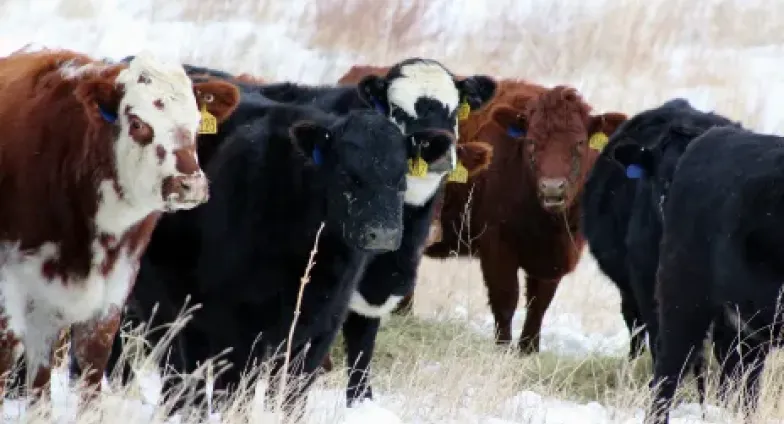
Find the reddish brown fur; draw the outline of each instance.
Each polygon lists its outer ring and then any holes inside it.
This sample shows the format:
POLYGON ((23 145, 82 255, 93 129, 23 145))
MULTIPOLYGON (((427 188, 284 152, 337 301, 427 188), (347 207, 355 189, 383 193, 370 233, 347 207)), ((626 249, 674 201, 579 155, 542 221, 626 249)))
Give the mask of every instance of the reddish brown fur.
MULTIPOLYGON (((32 53, 16 53, 0 60, 0 121, 5 125, 0 143, 0 205, 0 242, 20 242, 20 249, 34 249, 47 242, 57 242, 59 256, 46 261, 44 272, 49 276, 61 276, 67 286, 88 275, 92 263, 91 240, 98 237, 92 224, 98 205, 97 183, 106 179, 114 180, 112 141, 116 129, 101 118, 98 110, 99 106, 116 114, 123 87, 114 85, 113 80, 125 64, 107 66, 99 73, 88 73, 66 81, 60 72, 60 66, 68 60, 77 64, 102 63, 75 52, 46 50, 32 53)), ((137 259, 145 248, 159 214, 154 213, 122 235, 118 242, 112 237, 101 237, 102 242, 114 252, 124 245, 133 251, 137 259)), ((0 373, 8 371, 12 365, 9 354, 17 341, 13 334, 6 333, 0 348, 0 373)), ((34 378, 33 389, 38 393, 48 385, 50 368, 41 367, 34 378)), ((102 369, 101 354, 90 354, 83 358, 90 367, 102 369)), ((109 253, 101 271, 107 272, 113 265, 117 255, 109 253)), ((97 343, 90 337, 104 337, 100 333, 82 333, 85 343, 97 343)), ((0 331, 7 332, 7 323, 2 321, 0 331)))
POLYGON ((565 87, 547 88, 523 81, 506 80, 500 82, 498 92, 490 107, 479 112, 465 123, 466 131, 460 134, 492 144, 495 158, 488 170, 470 179, 468 184, 448 184, 441 214, 442 240, 426 249, 426 256, 445 259, 456 251, 459 255, 478 254, 496 324, 496 341, 503 344, 511 342, 511 322, 519 300, 518 268, 523 268, 527 273, 526 292, 530 302, 519 346, 525 352, 538 352, 542 320, 562 277, 574 269, 579 259, 584 242, 579 227, 579 197, 585 178, 599 153, 588 148, 586 141, 595 131, 603 131, 609 136, 626 117, 622 114, 590 115, 590 108, 575 90, 565 87), (565 209, 545 209, 539 199, 537 176, 568 177, 571 183, 565 209), (534 151, 528 141, 510 137, 506 130, 511 122, 528 127, 526 138, 533 139, 534 151), (473 191, 469 214, 470 228, 465 228, 463 214, 472 185, 473 191), (531 154, 536 151, 536 162, 531 164, 531 154), (461 241, 456 240, 462 225, 461 241))
POLYGON ((237 85, 214 78, 208 81, 193 84, 194 91, 199 109, 206 105, 207 111, 215 117, 218 123, 224 122, 232 114, 239 104, 240 98, 240 93, 237 85))

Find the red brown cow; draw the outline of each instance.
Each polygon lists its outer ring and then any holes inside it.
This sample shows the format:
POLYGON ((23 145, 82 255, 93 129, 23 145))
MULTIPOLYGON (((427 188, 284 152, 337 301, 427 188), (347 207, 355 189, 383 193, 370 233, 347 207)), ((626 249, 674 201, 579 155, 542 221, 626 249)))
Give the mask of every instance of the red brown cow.
MULTIPOLYGON (((147 55, 139 55, 129 63, 111 64, 68 50, 45 50, 34 52, 17 52, 0 60, 0 122, 6 123, 0 143, 0 238, 0 375, 4 384, 19 346, 24 348, 28 383, 37 395, 48 392, 53 352, 60 331, 72 325, 73 346, 86 367, 103 371, 118 323, 121 308, 137 273, 140 256, 161 213, 192 208, 208 200, 208 183, 197 161, 195 139, 201 118, 193 86, 180 65, 162 63, 147 55)), ((220 93, 231 93, 230 84, 214 81, 209 84, 220 93)), ((91 388, 100 390, 101 372, 87 376, 91 388)))
POLYGON ((495 336, 497 344, 511 343, 511 322, 519 300, 518 268, 526 271, 526 292, 530 302, 520 341, 520 349, 525 353, 538 352, 542 320, 562 277, 574 269, 579 259, 584 243, 579 226, 579 196, 588 171, 596 160, 602 139, 592 135, 610 135, 627 117, 619 113, 591 114, 591 108, 575 89, 563 86, 548 88, 523 81, 506 80, 500 82, 496 97, 489 108, 480 112, 479 125, 462 133, 460 137, 485 140, 493 145, 495 159, 488 170, 469 180, 467 184, 447 186, 441 218, 442 240, 427 248, 425 254, 430 257, 443 259, 456 253, 460 255, 478 254, 496 326, 495 336), (473 192, 470 207, 470 229, 464 226, 463 212, 472 186, 473 192))

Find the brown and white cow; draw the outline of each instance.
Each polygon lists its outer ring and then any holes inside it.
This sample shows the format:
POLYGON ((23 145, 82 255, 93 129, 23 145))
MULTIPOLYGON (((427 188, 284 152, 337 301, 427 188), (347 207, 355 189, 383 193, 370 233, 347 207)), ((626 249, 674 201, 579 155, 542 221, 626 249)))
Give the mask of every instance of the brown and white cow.
MULTIPOLYGON (((23 346, 27 365, 27 381, 37 395, 48 387, 53 350, 61 330, 73 324, 73 344, 90 369, 104 369, 122 306, 134 280, 140 257, 161 212, 193 208, 208 200, 208 183, 198 163, 195 140, 201 117, 193 87, 181 65, 163 63, 144 53, 127 64, 109 64, 69 50, 45 50, 34 52, 17 52, 0 60, 0 122, 6 123, 0 142, 0 313, 0 374, 9 371, 19 347, 23 346)), ((101 372, 87 378, 92 388, 100 388, 101 372)))

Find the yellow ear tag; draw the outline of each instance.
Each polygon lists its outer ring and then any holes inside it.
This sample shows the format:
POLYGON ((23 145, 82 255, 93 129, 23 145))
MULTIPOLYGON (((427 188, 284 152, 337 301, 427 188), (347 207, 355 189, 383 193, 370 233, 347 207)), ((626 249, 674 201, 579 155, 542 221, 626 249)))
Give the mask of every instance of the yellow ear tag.
POLYGON ((459 104, 458 109, 458 119, 462 121, 463 120, 467 119, 469 115, 471 110, 470 105, 466 102, 468 101, 464 101, 459 104))
POLYGON ((468 172, 464 165, 460 162, 458 162, 456 169, 451 172, 448 177, 448 181, 452 182, 463 183, 467 181, 468 176, 468 172))
POLYGON ((426 162, 420 156, 412 161, 411 159, 408 160, 409 168, 409 175, 416 177, 424 177, 427 173, 428 167, 426 162))
POLYGON ((602 132, 598 132, 593 134, 589 140, 589 147, 595 150, 600 151, 606 146, 608 142, 608 138, 606 134, 602 132))
POLYGON ((200 113, 201 119, 198 131, 199 134, 217 134, 217 119, 211 114, 207 111, 206 104, 203 104, 200 113))

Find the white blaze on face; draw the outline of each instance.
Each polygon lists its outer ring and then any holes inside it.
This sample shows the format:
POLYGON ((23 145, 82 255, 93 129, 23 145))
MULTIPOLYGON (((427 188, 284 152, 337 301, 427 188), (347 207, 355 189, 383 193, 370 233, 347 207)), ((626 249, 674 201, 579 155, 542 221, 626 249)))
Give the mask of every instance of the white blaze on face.
MULTIPOLYGON (((116 193, 110 181, 104 181, 101 190, 103 200, 96 219, 99 226, 110 232, 132 224, 145 216, 153 210, 161 210, 164 206, 162 183, 165 177, 182 175, 178 170, 173 152, 181 148, 194 145, 200 118, 191 82, 180 64, 160 62, 145 54, 140 54, 130 62, 128 68, 121 71, 116 79, 116 84, 122 84, 124 91, 117 113, 119 133, 114 145, 117 179, 121 193, 116 193), (134 115, 151 128, 153 135, 152 140, 146 143, 140 143, 131 136, 131 121, 128 114, 134 115)), ((193 159, 197 160, 194 148, 193 159)))
MULTIPOLYGON (((441 65, 435 63, 419 62, 409 64, 401 67, 401 76, 392 80, 389 85, 387 92, 388 100, 392 108, 398 108, 414 119, 420 118, 417 113, 416 108, 417 101, 422 98, 428 98, 439 102, 448 110, 449 114, 453 114, 460 103, 459 92, 452 77, 441 65)), ((434 194, 444 173, 434 174, 429 174, 424 178, 408 177, 409 189, 406 194, 406 202, 410 204, 422 205, 434 194)), ((457 159, 456 144, 449 149, 450 165, 453 170, 457 165, 457 159)), ((392 121, 405 133, 405 123, 396 121, 393 116, 392 121)), ((458 124, 456 116, 453 125, 455 138, 458 139, 458 124)))

